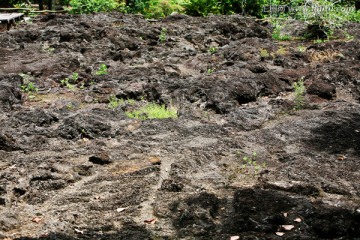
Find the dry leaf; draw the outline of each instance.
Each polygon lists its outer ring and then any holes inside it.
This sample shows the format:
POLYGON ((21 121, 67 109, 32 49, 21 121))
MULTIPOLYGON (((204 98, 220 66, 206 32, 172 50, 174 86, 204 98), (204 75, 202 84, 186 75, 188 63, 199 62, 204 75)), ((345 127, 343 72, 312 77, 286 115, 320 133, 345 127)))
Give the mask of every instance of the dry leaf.
POLYGON ((116 210, 117 212, 121 212, 127 209, 128 208, 117 208, 116 210))
POLYGON ((293 222, 296 222, 300 223, 302 221, 301 218, 297 218, 293 220, 295 221, 293 222))
POLYGON ((344 161, 346 158, 346 156, 342 155, 340 157, 339 155, 337 159, 340 161, 344 161))
POLYGON ((157 220, 154 218, 153 219, 145 220, 144 219, 144 223, 151 224, 155 224, 157 220))
POLYGON ((241 238, 238 236, 232 236, 231 235, 230 240, 237 240, 241 238))
POLYGON ((80 230, 75 228, 76 229, 74 229, 76 233, 80 234, 84 234, 84 231, 80 230))
POLYGON ((288 213, 283 213, 283 216, 286 217, 288 216, 288 213))
POLYGON ((42 219, 39 217, 34 217, 34 219, 33 217, 31 221, 37 223, 38 224, 42 222, 42 219))
POLYGON ((282 236, 286 233, 282 232, 276 232, 275 234, 279 236, 282 236))
POLYGON ((294 225, 281 225, 281 228, 284 230, 289 231, 293 229, 294 227, 294 225))

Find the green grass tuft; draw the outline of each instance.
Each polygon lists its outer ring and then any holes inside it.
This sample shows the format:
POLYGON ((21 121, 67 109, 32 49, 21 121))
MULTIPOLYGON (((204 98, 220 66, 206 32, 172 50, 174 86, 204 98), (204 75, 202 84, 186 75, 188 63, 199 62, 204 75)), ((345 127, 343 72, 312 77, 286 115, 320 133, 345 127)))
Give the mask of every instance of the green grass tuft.
POLYGON ((177 118, 177 113, 176 109, 170 108, 166 108, 165 105, 159 105, 155 103, 148 103, 148 104, 136 110, 126 112, 126 114, 129 118, 133 118, 142 120, 151 119, 158 119, 173 118, 177 118))

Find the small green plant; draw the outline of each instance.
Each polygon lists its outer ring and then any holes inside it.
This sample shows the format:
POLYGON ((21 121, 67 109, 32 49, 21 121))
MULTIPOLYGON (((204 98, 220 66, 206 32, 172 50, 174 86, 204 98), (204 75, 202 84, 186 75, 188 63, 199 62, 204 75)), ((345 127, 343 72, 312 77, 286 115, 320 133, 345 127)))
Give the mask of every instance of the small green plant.
POLYGON ((251 173, 251 171, 252 171, 254 175, 258 174, 261 168, 266 168, 266 163, 263 163, 262 166, 258 164, 256 160, 257 155, 258 154, 254 151, 251 156, 244 156, 242 159, 242 165, 241 167, 243 171, 247 173, 251 173))
POLYGON ((97 75, 104 75, 108 74, 108 68, 105 64, 101 64, 97 71, 94 73, 97 75))
POLYGON ((208 52, 212 54, 217 52, 218 48, 213 46, 209 48, 208 52))
POLYGON ((280 46, 276 52, 277 55, 284 55, 288 52, 287 51, 285 48, 286 47, 280 46))
POLYGON ((260 56, 262 60, 263 60, 268 57, 270 56, 269 52, 265 49, 264 48, 260 48, 260 56))
POLYGON ((74 72, 71 77, 72 78, 67 78, 63 79, 60 81, 61 85, 66 87, 70 90, 75 90, 76 88, 75 84, 77 83, 79 75, 77 74, 79 73, 74 72))
POLYGON ((164 42, 166 41, 167 37, 166 33, 167 35, 167 29, 166 28, 162 28, 159 36, 159 41, 163 43, 164 42))
POLYGON ((297 50, 300 52, 305 52, 306 51, 306 47, 301 45, 297 47, 297 50))
POLYGON ((299 81, 294 83, 293 85, 295 94, 295 98, 294 100, 295 104, 294 109, 297 110, 301 110, 304 106, 304 94, 306 89, 304 83, 303 79, 302 79, 299 81))
POLYGON ((26 84, 24 84, 20 86, 22 91, 25 93, 34 93, 38 92, 38 88, 33 84, 35 83, 29 82, 26 84))
POLYGON ((275 20, 274 25, 274 29, 272 33, 272 37, 274 40, 285 41, 291 40, 292 38, 291 36, 285 35, 282 34, 281 31, 283 27, 280 22, 276 22, 275 20))
POLYGON ((117 108, 120 105, 124 104, 126 102, 122 99, 119 99, 115 96, 110 96, 109 99, 108 108, 113 109, 117 108))
POLYGON ((261 170, 266 168, 266 163, 260 164, 257 161, 257 154, 254 150, 250 156, 246 155, 244 156, 242 151, 238 150, 237 152, 236 150, 236 157, 240 159, 232 170, 232 174, 228 177, 229 181, 233 181, 241 177, 247 176, 252 178, 259 174, 261 170))
POLYGON ((161 105, 154 103, 149 103, 144 106, 136 110, 130 111, 126 111, 125 113, 129 118, 133 118, 142 120, 151 119, 158 119, 173 118, 177 118, 177 110, 173 108, 166 108, 165 105, 161 105))
POLYGON ((214 70, 213 68, 209 68, 208 70, 207 68, 207 74, 211 74, 215 71, 214 70))
POLYGON ((344 31, 344 35, 346 40, 349 41, 353 41, 354 40, 354 36, 349 34, 348 32, 344 31))
POLYGON ((316 44, 320 44, 330 41, 326 39, 317 39, 312 41, 314 42, 312 43, 316 44))

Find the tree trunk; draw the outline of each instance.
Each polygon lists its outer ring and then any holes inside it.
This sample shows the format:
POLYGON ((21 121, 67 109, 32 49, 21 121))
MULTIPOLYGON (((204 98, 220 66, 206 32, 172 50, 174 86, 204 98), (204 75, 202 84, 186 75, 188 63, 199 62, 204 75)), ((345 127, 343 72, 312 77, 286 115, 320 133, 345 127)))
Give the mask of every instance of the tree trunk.
POLYGON ((39 8, 39 10, 44 10, 43 1, 44 0, 38 0, 39 8))
POLYGON ((356 0, 355 3, 355 7, 356 11, 360 10, 360 0, 356 0))

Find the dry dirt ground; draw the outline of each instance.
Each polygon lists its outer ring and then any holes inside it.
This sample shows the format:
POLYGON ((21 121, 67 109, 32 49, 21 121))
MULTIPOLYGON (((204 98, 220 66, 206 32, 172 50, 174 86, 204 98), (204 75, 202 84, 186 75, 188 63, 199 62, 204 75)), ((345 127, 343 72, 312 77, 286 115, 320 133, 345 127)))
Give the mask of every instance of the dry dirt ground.
MULTIPOLYGON (((349 24, 346 28, 352 39, 342 37, 325 43, 297 40, 286 42, 272 41, 269 24, 240 16, 216 16, 202 18, 174 15, 159 21, 148 21, 139 16, 113 13, 89 15, 43 15, 0 34, 0 239, 231 239, 305 239, 360 239, 360 70, 359 25, 349 24), (177 109, 178 118, 141 120, 128 118, 124 112, 147 102, 155 102, 177 109), (295 111, 293 83, 304 79, 306 89, 304 109, 295 111), (71 75, 78 72, 78 80, 69 88, 60 83, 71 75), (115 108, 108 107, 110 96, 127 100, 115 108), (107 65, 109 74, 95 75, 101 63, 107 65), (32 81, 39 92, 21 91, 32 81), (268 56, 260 55, 261 49, 266 49, 268 56)), ((301 30, 301 25, 290 29, 295 36, 301 30)))

